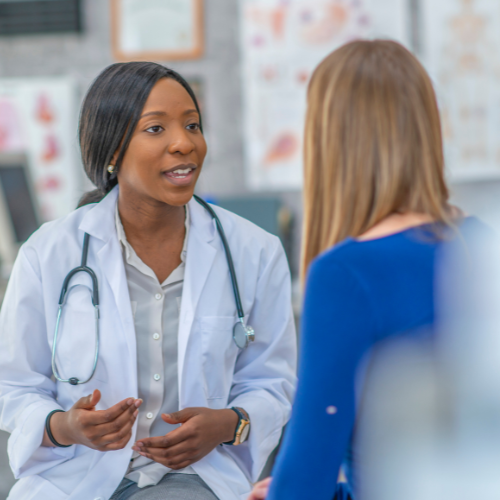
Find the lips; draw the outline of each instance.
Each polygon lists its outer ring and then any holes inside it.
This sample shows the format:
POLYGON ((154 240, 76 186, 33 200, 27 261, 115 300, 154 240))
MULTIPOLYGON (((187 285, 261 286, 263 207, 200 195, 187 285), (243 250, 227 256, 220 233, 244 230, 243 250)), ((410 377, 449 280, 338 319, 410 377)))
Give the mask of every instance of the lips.
POLYGON ((196 170, 197 166, 193 164, 181 164, 174 167, 169 170, 164 172, 163 175, 171 182, 176 185, 186 185, 190 183, 193 177, 194 171, 196 170))

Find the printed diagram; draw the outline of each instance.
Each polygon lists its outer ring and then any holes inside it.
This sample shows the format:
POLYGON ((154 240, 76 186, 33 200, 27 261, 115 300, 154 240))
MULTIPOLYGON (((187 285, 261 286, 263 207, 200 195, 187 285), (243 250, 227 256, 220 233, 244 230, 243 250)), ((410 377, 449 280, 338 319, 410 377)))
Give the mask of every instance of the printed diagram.
MULTIPOLYGON (((324 57, 337 47, 352 40, 370 36, 374 28, 374 6, 377 0, 243 0, 241 9, 242 23, 243 73, 246 157, 249 186, 254 189, 296 189, 302 187, 302 139, 306 106, 307 85, 314 69, 324 57)), ((402 0, 387 0, 396 4, 402 0)))
POLYGON ((437 19, 428 19, 429 29, 428 66, 432 75, 436 77, 439 99, 442 111, 447 166, 452 178, 465 179, 481 178, 500 175, 500 29, 500 3, 496 0, 444 0, 438 7, 436 3, 429 0, 427 8, 429 16, 438 9, 437 19))
POLYGON ((0 79, 0 153, 26 153, 41 215, 43 221, 51 220, 65 215, 74 209, 78 192, 78 173, 74 160, 72 149, 75 143, 74 87, 72 80, 63 77, 39 79, 0 79))

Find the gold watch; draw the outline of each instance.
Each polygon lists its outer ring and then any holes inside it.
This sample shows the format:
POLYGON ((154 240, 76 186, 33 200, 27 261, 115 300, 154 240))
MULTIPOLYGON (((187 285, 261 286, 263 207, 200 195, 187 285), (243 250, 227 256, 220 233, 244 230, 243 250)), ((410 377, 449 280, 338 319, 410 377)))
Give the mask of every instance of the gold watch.
POLYGON ((239 419, 238 423, 236 427, 235 436, 233 440, 234 441, 222 443, 224 444, 236 446, 242 444, 248 437, 250 430, 250 420, 248 415, 246 411, 241 408, 232 407, 231 409, 238 415, 239 419))

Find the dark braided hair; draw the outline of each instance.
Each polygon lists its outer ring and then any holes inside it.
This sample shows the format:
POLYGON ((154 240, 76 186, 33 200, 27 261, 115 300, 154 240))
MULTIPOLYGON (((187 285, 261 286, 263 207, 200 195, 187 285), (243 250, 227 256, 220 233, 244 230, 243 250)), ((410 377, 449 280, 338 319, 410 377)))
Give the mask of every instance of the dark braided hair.
POLYGON ((83 164, 86 174, 98 189, 84 194, 79 202, 78 207, 91 203, 99 202, 117 183, 117 173, 139 120, 144 106, 154 85, 162 78, 171 78, 184 87, 191 97, 200 116, 200 128, 202 132, 201 115, 197 100, 192 89, 183 77, 173 70, 152 62, 130 62, 128 63, 117 63, 109 66, 99 74, 89 89, 82 105, 79 123, 79 140, 83 164), (114 154, 119 149, 114 171, 111 175, 107 170, 114 154))

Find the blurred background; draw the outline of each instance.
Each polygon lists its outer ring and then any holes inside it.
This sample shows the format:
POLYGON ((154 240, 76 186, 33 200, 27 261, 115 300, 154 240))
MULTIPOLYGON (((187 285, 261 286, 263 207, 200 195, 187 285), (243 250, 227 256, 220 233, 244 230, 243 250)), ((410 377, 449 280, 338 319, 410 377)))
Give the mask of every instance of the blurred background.
MULTIPOLYGON (((152 60, 165 64, 180 72, 192 85, 201 103, 209 152, 197 189, 200 195, 247 218, 282 238, 294 280, 294 305, 298 323, 300 319, 300 296, 297 278, 300 247, 301 207, 301 140, 309 76, 320 60, 336 47, 355 38, 383 37, 398 40, 415 53, 430 72, 438 93, 446 142, 447 170, 454 203, 496 228, 500 227, 500 1, 494 0, 295 0, 58 0, 0 0, 0 303, 18 248, 41 223, 73 211, 81 194, 92 187, 81 168, 77 137, 78 109, 88 86, 101 70, 115 61, 152 60)), ((6 457, 7 434, 0 432, 0 500, 5 499, 13 482, 6 457)))

